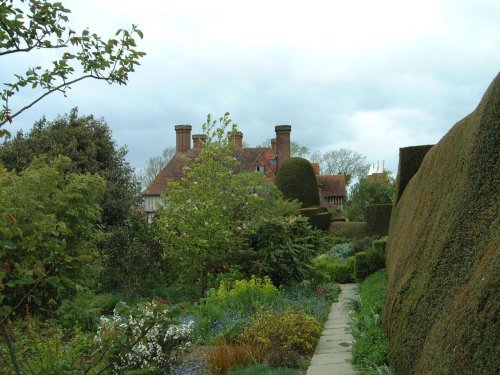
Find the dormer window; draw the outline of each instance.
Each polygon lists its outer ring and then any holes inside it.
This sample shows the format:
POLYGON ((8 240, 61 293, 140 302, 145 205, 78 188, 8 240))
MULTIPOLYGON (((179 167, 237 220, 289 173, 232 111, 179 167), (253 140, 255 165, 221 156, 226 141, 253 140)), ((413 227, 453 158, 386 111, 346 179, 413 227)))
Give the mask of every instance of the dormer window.
POLYGON ((256 170, 258 171, 256 172, 264 173, 265 171, 265 167, 262 165, 258 166, 257 166, 256 170))

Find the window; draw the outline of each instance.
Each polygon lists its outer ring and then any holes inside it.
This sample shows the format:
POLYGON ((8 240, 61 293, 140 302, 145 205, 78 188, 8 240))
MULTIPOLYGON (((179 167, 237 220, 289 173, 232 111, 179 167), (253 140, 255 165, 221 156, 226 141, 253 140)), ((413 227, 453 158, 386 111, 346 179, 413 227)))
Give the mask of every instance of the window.
POLYGON ((269 159, 269 164, 272 165, 276 165, 276 159, 271 159, 270 161, 269 159))
POLYGON ((258 166, 257 167, 257 172, 264 173, 265 169, 266 168, 262 165, 258 166))

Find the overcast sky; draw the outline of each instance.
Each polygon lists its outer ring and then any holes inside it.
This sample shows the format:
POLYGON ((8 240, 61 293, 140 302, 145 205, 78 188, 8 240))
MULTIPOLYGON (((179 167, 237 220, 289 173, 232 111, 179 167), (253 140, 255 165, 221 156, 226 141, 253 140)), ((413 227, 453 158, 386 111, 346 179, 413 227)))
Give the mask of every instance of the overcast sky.
MULTIPOLYGON (((140 169, 149 157, 160 155, 164 146, 175 146, 174 124, 192 124, 194 133, 199 133, 208 113, 218 117, 228 111, 243 133, 245 142, 252 146, 274 136, 274 125, 292 124, 292 140, 318 151, 348 148, 367 156, 369 163, 385 160, 385 167, 396 173, 399 147, 435 143, 459 120, 474 109, 491 81, 500 71, 500 0, 357 0, 295 1, 291 0, 211 1, 63 0, 63 4, 73 11, 70 18, 73 28, 80 31, 86 27, 104 37, 111 37, 117 29, 136 23, 145 34, 138 47, 147 53, 140 67, 131 76, 127 86, 111 86, 99 81, 85 81, 75 85, 66 98, 56 93, 21 115, 8 128, 29 130, 34 121, 45 115, 50 120, 78 105, 80 114, 92 114, 107 121, 119 146, 128 145, 128 162, 140 169)), ((0 83, 12 81, 10 77, 42 62, 48 56, 31 54, 1 57, 0 64, 0 83)), ((20 106, 27 97, 20 94, 13 106, 20 106)))

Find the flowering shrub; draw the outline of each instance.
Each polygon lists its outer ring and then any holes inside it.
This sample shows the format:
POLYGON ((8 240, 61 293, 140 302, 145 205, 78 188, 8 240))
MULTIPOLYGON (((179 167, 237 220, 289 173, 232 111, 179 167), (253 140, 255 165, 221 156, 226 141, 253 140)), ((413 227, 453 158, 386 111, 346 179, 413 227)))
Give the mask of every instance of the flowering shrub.
POLYGON ((271 358, 267 358, 269 363, 280 365, 288 361, 301 355, 311 354, 314 350, 321 333, 321 326, 315 319, 307 315, 302 312, 288 309, 278 313, 274 313, 270 311, 260 311, 252 320, 251 326, 247 327, 242 334, 243 341, 256 345, 261 345, 271 358))
POLYGON ((121 301, 115 308, 112 316, 105 316, 101 317, 96 339, 101 349, 106 355, 113 373, 122 373, 126 370, 141 369, 147 368, 150 373, 156 373, 167 367, 175 360, 177 355, 190 345, 189 340, 193 327, 193 320, 179 320, 179 310, 155 301, 140 304, 133 309, 121 301))
POLYGON ((212 337, 223 336, 227 338, 233 338, 240 334, 244 327, 248 322, 249 318, 262 308, 273 309, 277 309, 283 306, 287 303, 280 291, 276 288, 268 277, 261 278, 253 277, 249 280, 240 280, 233 282, 228 282, 222 281, 218 289, 211 290, 209 294, 195 310, 196 324, 196 334, 205 339, 212 337))

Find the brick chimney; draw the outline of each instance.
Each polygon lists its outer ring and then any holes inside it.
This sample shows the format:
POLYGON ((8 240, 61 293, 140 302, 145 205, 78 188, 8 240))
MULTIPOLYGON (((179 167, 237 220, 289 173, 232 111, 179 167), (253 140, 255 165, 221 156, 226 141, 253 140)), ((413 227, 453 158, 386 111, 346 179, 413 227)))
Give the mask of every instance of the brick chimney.
POLYGON ((176 136, 176 153, 184 153, 188 151, 191 147, 191 132, 192 126, 190 125, 177 125, 175 126, 176 136))
POLYGON ((311 162, 311 164, 314 170, 316 176, 320 175, 320 164, 317 162, 311 162))
POLYGON ((274 153, 276 154, 276 138, 272 138, 271 141, 271 147, 274 153))
POLYGON ((243 133, 239 131, 235 131, 237 132, 228 132, 228 136, 231 143, 234 144, 235 149, 241 149, 242 147, 242 143, 243 133))
POLYGON ((278 169, 283 163, 283 162, 290 158, 290 141, 291 125, 275 125, 276 139, 276 149, 278 169))
POLYGON ((207 139, 207 135, 203 134, 194 134, 193 136, 192 134, 193 145, 193 149, 199 149, 203 148, 205 144, 207 139))

